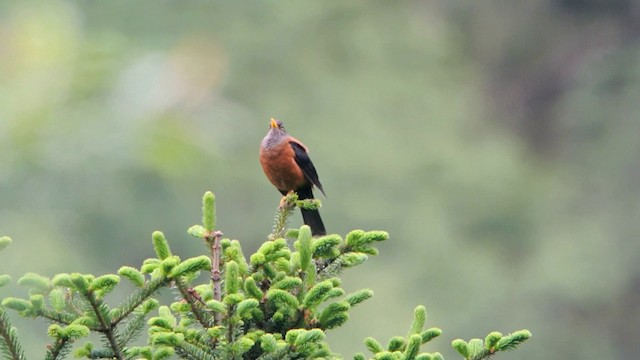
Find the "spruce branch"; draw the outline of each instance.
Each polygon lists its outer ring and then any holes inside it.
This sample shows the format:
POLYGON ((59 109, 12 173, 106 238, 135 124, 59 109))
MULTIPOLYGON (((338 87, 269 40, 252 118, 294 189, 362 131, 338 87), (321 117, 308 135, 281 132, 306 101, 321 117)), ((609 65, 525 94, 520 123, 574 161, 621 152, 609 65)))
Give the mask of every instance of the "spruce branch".
POLYGON ((495 348, 500 351, 506 351, 515 349, 518 345, 527 340, 532 336, 531 332, 527 330, 521 330, 513 333, 507 336, 501 338, 498 342, 495 348))
POLYGON ((434 327, 424 331, 420 334, 422 341, 423 344, 441 335, 442 335, 442 330, 438 328, 434 327))
POLYGON ((12 326, 9 318, 3 306, 0 306, 0 349, 4 355, 5 358, 13 360, 25 360, 26 358, 19 342, 18 342, 16 330, 12 326))
POLYGON ((144 276, 139 270, 129 266, 123 266, 118 270, 118 274, 126 278, 130 281, 137 287, 141 288, 144 286, 145 280, 144 276))
POLYGON ((124 348, 139 336, 144 328, 147 314, 159 305, 156 299, 149 299, 146 303, 140 306, 137 310, 133 312, 124 325, 124 328, 118 332, 117 337, 118 344, 120 348, 124 348))
POLYGON ((298 201, 298 196, 295 192, 291 191, 283 197, 280 202, 276 215, 273 228, 272 233, 269 237, 270 240, 274 240, 283 237, 284 235, 287 221, 295 209, 298 201))
MULTIPOLYGON (((187 331, 180 331, 175 334, 179 335, 176 342, 173 346, 177 354, 184 358, 190 359, 193 358, 193 354, 198 354, 203 357, 212 356, 217 350, 211 346, 211 342, 209 338, 204 339, 204 336, 193 336, 187 331)), ((199 359, 202 357, 197 357, 194 359, 199 359)))
MULTIPOLYGON (((135 358, 161 360, 176 356, 183 359, 240 359, 244 360, 342 358, 331 352, 325 338, 325 331, 344 324, 352 307, 372 297, 373 291, 363 288, 345 296, 338 273, 362 263, 370 256, 378 253, 374 243, 388 239, 387 232, 354 230, 343 238, 335 234, 314 238, 307 226, 287 231, 287 237, 297 238, 292 247, 284 237, 286 221, 296 207, 316 208, 321 204, 314 200, 299 200, 293 191, 283 198, 277 213, 273 233, 247 261, 238 240, 222 239, 222 232, 216 230, 215 197, 208 191, 203 198, 203 224, 192 226, 187 233, 204 240, 209 254, 183 260, 172 254, 164 234, 158 231, 152 234, 153 246, 157 257, 145 260, 140 270, 126 266, 120 268, 117 275, 109 274, 97 277, 89 274, 72 273, 56 275, 51 279, 32 273, 25 274, 17 283, 30 287, 30 299, 5 298, 0 307, 0 350, 9 360, 25 360, 4 309, 10 308, 27 317, 39 317, 53 321, 48 333, 56 340, 48 347, 47 359, 63 359, 74 341, 92 332, 101 334, 105 343, 103 348, 94 350, 90 341, 76 351, 76 357, 130 359, 135 358), (120 283, 120 277, 125 277, 136 286, 135 292, 111 310, 103 298, 120 283), (145 321, 147 314, 160 304, 152 296, 164 287, 179 291, 179 300, 158 309, 159 315, 145 321), (138 347, 129 345, 147 324, 149 345, 138 347), (211 270, 210 282, 192 285, 202 270, 211 270)), ((427 316, 424 306, 417 306, 407 336, 392 336, 386 348, 373 338, 365 338, 365 344, 373 354, 373 359, 406 360, 443 360, 439 353, 420 353, 420 346, 443 333, 435 327, 424 330, 427 316)), ((455 340, 451 345, 468 360, 484 359, 500 351, 512 350, 532 335, 526 329, 505 336, 497 332, 490 333, 485 339, 455 340)), ((0 286, 9 281, 9 277, 0 275, 0 286)), ((0 237, 0 248, 10 241, 0 237)), ((354 359, 365 360, 364 354, 356 354, 354 359)))
POLYGON ((527 340, 532 336, 528 330, 524 329, 505 336, 498 332, 493 332, 486 336, 484 343, 481 339, 474 338, 467 342, 461 339, 456 339, 452 341, 452 347, 467 360, 479 360, 489 358, 499 351, 507 351, 515 349, 518 345, 527 340))
POLYGON ((48 360, 62 359, 70 352, 71 346, 77 339, 89 336, 90 332, 89 328, 83 325, 70 325, 64 328, 59 325, 55 324, 48 327, 48 334, 55 339, 54 343, 48 346, 48 350, 45 359, 48 360))
POLYGON ((299 200, 298 194, 293 191, 290 191, 281 199, 274 221, 272 232, 268 238, 272 240, 285 237, 299 237, 295 229, 294 229, 289 232, 286 231, 286 225, 289 218, 297 207, 303 209, 314 210, 321 207, 321 202, 317 199, 309 199, 299 200))
POLYGON ((212 266, 211 259, 205 255, 187 259, 181 262, 174 267, 168 275, 170 278, 174 279, 180 277, 187 279, 194 278, 198 275, 201 270, 211 270, 212 266))
POLYGON ((93 349, 88 352, 88 354, 84 355, 88 358, 93 359, 111 359, 115 358, 113 351, 113 350, 105 348, 101 348, 103 349, 93 349))
POLYGON ((170 280, 163 276, 147 281, 144 286, 128 297, 121 305, 114 309, 114 316, 111 317, 114 324, 118 324, 119 323, 128 316, 137 308, 142 304, 161 288, 167 286, 170 280))
POLYGON ((133 313, 131 319, 128 320, 121 331, 119 331, 117 336, 118 346, 121 348, 125 348, 129 344, 140 336, 140 334, 144 328, 147 313, 140 311, 140 312, 133 313))
POLYGON ((48 346, 48 350, 45 356, 45 360, 52 360, 63 359, 70 350, 71 343, 70 339, 62 338, 57 340, 53 344, 48 346))
POLYGON ((213 326, 217 323, 215 317, 217 313, 212 316, 203 301, 194 290, 187 285, 183 279, 179 278, 175 280, 176 287, 179 291, 183 299, 189 304, 191 311, 195 318, 205 329, 213 326))
MULTIPOLYGON (((177 355, 184 359, 203 360, 220 360, 220 358, 215 357, 215 355, 207 353, 207 351, 187 342, 182 342, 175 345, 168 347, 175 350, 177 355)), ((154 355, 154 359, 156 358, 154 355)))
POLYGON ((52 286, 50 279, 41 275, 34 273, 29 272, 24 275, 17 281, 18 285, 29 287, 35 292, 43 294, 49 292, 52 286))
POLYGON ((360 290, 348 295, 345 299, 350 305, 352 307, 353 307, 358 304, 369 299, 373 296, 373 291, 369 289, 362 289, 360 290))
POLYGON ((368 258, 367 254, 361 253, 351 252, 347 252, 342 254, 335 258, 327 261, 322 262, 322 266, 319 266, 318 277, 319 279, 323 279, 336 276, 340 274, 344 269, 356 266, 365 262, 368 258))
POLYGON ((62 324, 68 325, 77 320, 78 316, 70 313, 59 311, 47 308, 42 308, 38 313, 38 315, 43 317, 51 321, 62 324))
POLYGON ((116 337, 115 327, 111 320, 108 307, 105 303, 97 299, 93 291, 89 291, 82 294, 89 303, 101 327, 99 331, 106 339, 113 353, 113 357, 119 360, 123 360, 123 356, 116 337))
MULTIPOLYGON (((432 360, 442 358, 439 354, 420 353, 420 346, 443 333, 439 328, 431 328, 425 331, 422 331, 426 321, 427 316, 426 309, 422 306, 417 306, 414 310, 414 317, 410 328, 409 333, 406 337, 398 336, 392 337, 389 341, 386 349, 376 340, 370 337, 365 339, 364 344, 373 354, 375 359, 432 360)), ((362 359, 361 354, 356 354, 356 359, 362 359)))

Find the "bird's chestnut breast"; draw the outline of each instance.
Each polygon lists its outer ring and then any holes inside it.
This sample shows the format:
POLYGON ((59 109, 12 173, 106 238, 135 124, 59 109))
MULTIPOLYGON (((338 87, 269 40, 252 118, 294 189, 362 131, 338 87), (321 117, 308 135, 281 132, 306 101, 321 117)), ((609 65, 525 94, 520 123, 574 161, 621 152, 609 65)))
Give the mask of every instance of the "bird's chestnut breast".
POLYGON ((260 149, 260 162, 265 174, 272 184, 279 190, 285 193, 291 190, 296 190, 308 183, 302 171, 296 162, 294 156, 294 152, 289 143, 285 142, 275 146, 260 149))

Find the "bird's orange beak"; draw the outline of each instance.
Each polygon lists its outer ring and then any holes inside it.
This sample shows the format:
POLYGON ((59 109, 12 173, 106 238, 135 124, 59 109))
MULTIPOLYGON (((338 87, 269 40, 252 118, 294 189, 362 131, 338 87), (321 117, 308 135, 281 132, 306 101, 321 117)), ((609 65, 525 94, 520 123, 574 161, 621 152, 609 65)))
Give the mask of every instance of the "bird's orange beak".
POLYGON ((270 128, 274 129, 278 128, 278 124, 276 119, 275 118, 271 118, 270 123, 270 128))

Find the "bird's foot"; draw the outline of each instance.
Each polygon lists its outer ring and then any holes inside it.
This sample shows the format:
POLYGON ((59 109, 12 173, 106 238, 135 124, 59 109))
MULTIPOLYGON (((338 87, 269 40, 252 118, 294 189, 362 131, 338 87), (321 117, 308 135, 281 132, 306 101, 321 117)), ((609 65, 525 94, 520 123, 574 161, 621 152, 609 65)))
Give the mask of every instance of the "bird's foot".
POLYGON ((294 202, 295 204, 295 200, 293 197, 295 194, 296 193, 292 190, 290 190, 287 194, 282 197, 279 204, 279 208, 283 209, 281 208, 290 207, 294 202))

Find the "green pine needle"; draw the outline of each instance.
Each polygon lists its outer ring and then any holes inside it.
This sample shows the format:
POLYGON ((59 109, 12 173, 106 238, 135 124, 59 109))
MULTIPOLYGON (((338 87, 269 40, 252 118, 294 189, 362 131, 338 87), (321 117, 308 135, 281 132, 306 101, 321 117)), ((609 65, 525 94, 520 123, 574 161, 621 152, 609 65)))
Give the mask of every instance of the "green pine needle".
POLYGON ((202 206, 202 224, 205 230, 210 233, 214 231, 216 223, 215 206, 215 197, 213 193, 208 191, 203 195, 202 206))
POLYGON ((8 298, 3 299, 1 303, 4 307, 20 312, 24 312, 30 309, 31 308, 31 304, 29 301, 22 299, 10 297, 6 297, 8 298))
POLYGON ((246 294, 258 300, 262 300, 264 294, 258 287, 254 278, 250 277, 246 279, 244 283, 244 287, 246 294))
POLYGON ((73 287, 78 291, 83 294, 86 294, 89 288, 89 282, 87 277, 82 274, 78 273, 74 273, 70 274, 70 280, 73 287))
POLYGON ((227 295, 236 294, 239 290, 241 283, 239 276, 239 269, 238 265, 235 261, 231 261, 226 264, 225 279, 225 291, 227 295))
POLYGON ((404 353, 404 359, 407 360, 414 360, 418 353, 419 353, 420 347, 422 343, 420 335, 416 334, 413 334, 409 339, 407 347, 404 353))
POLYGON ((0 307, 0 351, 4 356, 4 358, 15 360, 26 360, 22 347, 17 338, 17 332, 11 324, 10 320, 4 308, 0 307))
MULTIPOLYGON (((17 283, 30 288, 29 299, 5 298, 0 307, 0 354, 9 360, 25 360, 20 345, 5 313, 6 308, 16 310, 23 316, 40 317, 54 323, 47 331, 53 339, 48 347, 46 359, 63 359, 77 339, 88 337, 93 330, 104 338, 104 345, 96 350, 89 341, 75 352, 79 357, 160 360, 173 358, 212 360, 217 359, 333 359, 339 356, 330 352, 324 331, 344 324, 349 318, 350 308, 374 296, 370 289, 363 289, 346 295, 337 276, 342 270, 364 263, 370 255, 377 255, 376 242, 388 240, 389 234, 383 231, 352 230, 344 238, 334 234, 314 238, 306 225, 288 232, 296 240, 293 247, 283 238, 285 222, 295 208, 317 208, 321 204, 314 200, 299 200, 296 193, 287 195, 278 211, 275 233, 251 256, 249 265, 238 240, 221 239, 214 231, 216 224, 214 193, 206 192, 202 200, 202 225, 192 226, 188 231, 189 235, 220 243, 219 253, 182 260, 173 254, 162 231, 152 233, 153 245, 157 258, 147 259, 139 269, 128 266, 120 267, 117 275, 109 274, 97 277, 90 274, 66 273, 56 275, 51 279, 28 272, 17 283), (132 295, 111 310, 102 296, 116 288, 122 276, 137 287, 132 295), (160 306, 153 294, 164 288, 176 289, 179 298, 168 306, 160 306), (131 346, 132 341, 146 329, 149 336, 145 346, 131 346), (198 285, 198 276, 202 270, 211 270, 211 283, 207 280, 198 285), (220 266, 212 270, 212 258, 219 258, 220 266), (159 314, 149 319, 149 313, 156 308, 159 314)), ((421 345, 442 334, 439 328, 424 329, 427 318, 425 306, 417 306, 407 337, 395 336, 389 340, 386 350, 371 336, 363 341, 375 359, 401 360, 444 360, 439 353, 420 353, 421 345)), ((497 351, 513 349, 532 336, 527 329, 505 336, 498 332, 491 332, 485 339, 453 340, 452 347, 467 359, 477 360, 490 357, 497 351)), ((0 237, 0 250, 10 244, 11 238, 0 237)), ((9 276, 0 274, 0 287, 11 281, 9 276)), ((354 360, 365 360, 364 354, 355 354, 354 360)))
POLYGON ((286 291, 278 289, 270 289, 267 293, 267 299, 275 304, 279 307, 283 307, 289 310, 293 310, 298 309, 299 303, 295 296, 286 291))
POLYGON ((313 257, 334 257, 338 255, 336 253, 334 256, 334 251, 338 251, 336 247, 343 242, 342 238, 336 234, 331 234, 320 237, 316 239, 313 245, 313 257))
POLYGON ((456 339, 452 341, 452 347, 465 359, 469 359, 470 353, 470 351, 468 345, 464 340, 460 339, 456 339))
POLYGON ((55 275, 52 280, 52 284, 55 286, 70 288, 74 287, 73 283, 72 283, 70 274, 65 273, 61 273, 56 275, 55 275))
POLYGON ((206 302, 206 306, 214 312, 217 313, 224 313, 226 310, 226 306, 223 302, 216 300, 210 300, 206 302))
POLYGON ((300 347, 298 346, 304 345, 308 343, 321 341, 324 340, 325 336, 324 332, 322 330, 318 329, 313 329, 300 334, 296 339, 294 345, 300 347))
POLYGON ((58 312, 62 312, 64 310, 66 306, 65 295, 65 291, 61 288, 54 288, 49 294, 49 302, 54 311, 58 312))
POLYGON ((484 343, 486 351, 487 350, 494 350, 499 341, 503 336, 502 333, 498 332, 492 332, 486 336, 484 343))
POLYGON ((114 289, 115 286, 119 283, 120 279, 117 275, 108 274, 99 277, 95 279, 91 285, 91 289, 94 290, 99 291, 103 294, 107 293, 114 289))
POLYGON ((89 328, 83 325, 71 324, 64 328, 64 334, 65 338, 76 340, 81 338, 88 337, 90 333, 90 332, 89 328))
POLYGON ((472 359, 479 359, 483 357, 484 357, 486 351, 484 348, 483 343, 481 339, 473 338, 475 339, 471 339, 467 344, 467 346, 469 353, 469 357, 472 359))
POLYGON ((123 266, 118 270, 118 274, 124 277, 133 283, 137 287, 143 287, 145 280, 144 276, 141 272, 134 268, 129 266, 123 266))
POLYGON ((272 285, 272 288, 275 288, 285 290, 291 290, 299 287, 302 285, 302 281, 299 277, 295 277, 287 276, 285 278, 279 281, 272 285))
POLYGON ((403 351, 406 349, 407 341, 404 337, 400 336, 393 336, 389 341, 387 348, 390 351, 403 351))
POLYGON ((385 241, 389 238, 389 234, 387 232, 383 231, 367 231, 363 236, 362 241, 365 243, 367 243, 385 241))
POLYGON ((383 351, 383 348, 381 344, 375 339, 371 337, 367 337, 366 339, 365 337, 364 343, 368 350, 373 354, 377 354, 383 351))
POLYGON ((6 236, 2 236, 1 238, 0 236, 0 251, 3 250, 12 243, 12 239, 11 238, 6 236))
POLYGON ((172 255, 167 241, 163 233, 159 231, 155 231, 152 235, 153 245, 158 259, 163 260, 171 256, 172 255))
POLYGON ((303 300, 303 308, 308 309, 313 309, 324 301, 327 297, 328 292, 333 288, 333 284, 330 280, 326 280, 317 284, 312 288, 308 291, 303 300))
POLYGON ((187 232, 190 236, 198 238, 204 238, 207 233, 207 230, 201 225, 194 225, 187 230, 187 232))
POLYGON ((499 351, 506 351, 515 349, 518 345, 527 340, 532 336, 531 332, 525 329, 523 330, 517 331, 500 339, 496 347, 499 351))
POLYGON ((6 285, 11 282, 11 277, 8 275, 0 275, 0 287, 2 287, 6 285))
POLYGON ((300 254, 300 259, 301 269, 308 272, 313 252, 312 245, 312 235, 310 227, 304 224, 300 229, 298 237, 298 250, 300 254))
POLYGON ((442 330, 434 327, 424 331, 420 333, 422 340, 423 344, 441 335, 442 334, 442 330))
POLYGON ((344 313, 345 315, 350 308, 350 305, 345 301, 337 302, 329 304, 321 313, 318 320, 323 326, 328 327, 327 325, 334 324, 336 320, 335 318, 338 314, 341 319, 343 316, 339 314, 344 313))
POLYGON ((32 289, 40 293, 45 293, 49 291, 52 287, 51 280, 48 278, 38 274, 29 272, 24 275, 19 279, 17 283, 22 286, 30 287, 32 289))
POLYGON ((267 353, 271 353, 277 350, 277 342, 273 334, 268 333, 261 336, 260 341, 261 339, 261 348, 267 353))
POLYGON ((188 274, 203 270, 210 270, 212 266, 211 259, 207 256, 202 255, 200 256, 188 259, 180 263, 172 269, 169 275, 170 278, 174 278, 188 275, 188 274))
POLYGON ((350 232, 349 232, 345 238, 345 242, 347 246, 352 246, 350 247, 361 245, 364 243, 362 240, 365 234, 366 233, 362 230, 354 230, 350 232))
POLYGON ((252 313, 252 310, 258 308, 259 304, 259 302, 255 299, 245 299, 240 302, 237 306, 236 311, 239 316, 243 318, 250 318, 252 313))
POLYGON ((426 321, 427 315, 426 308, 421 305, 416 307, 414 311, 414 316, 409 333, 409 335, 417 334, 421 333, 423 328, 426 321))

